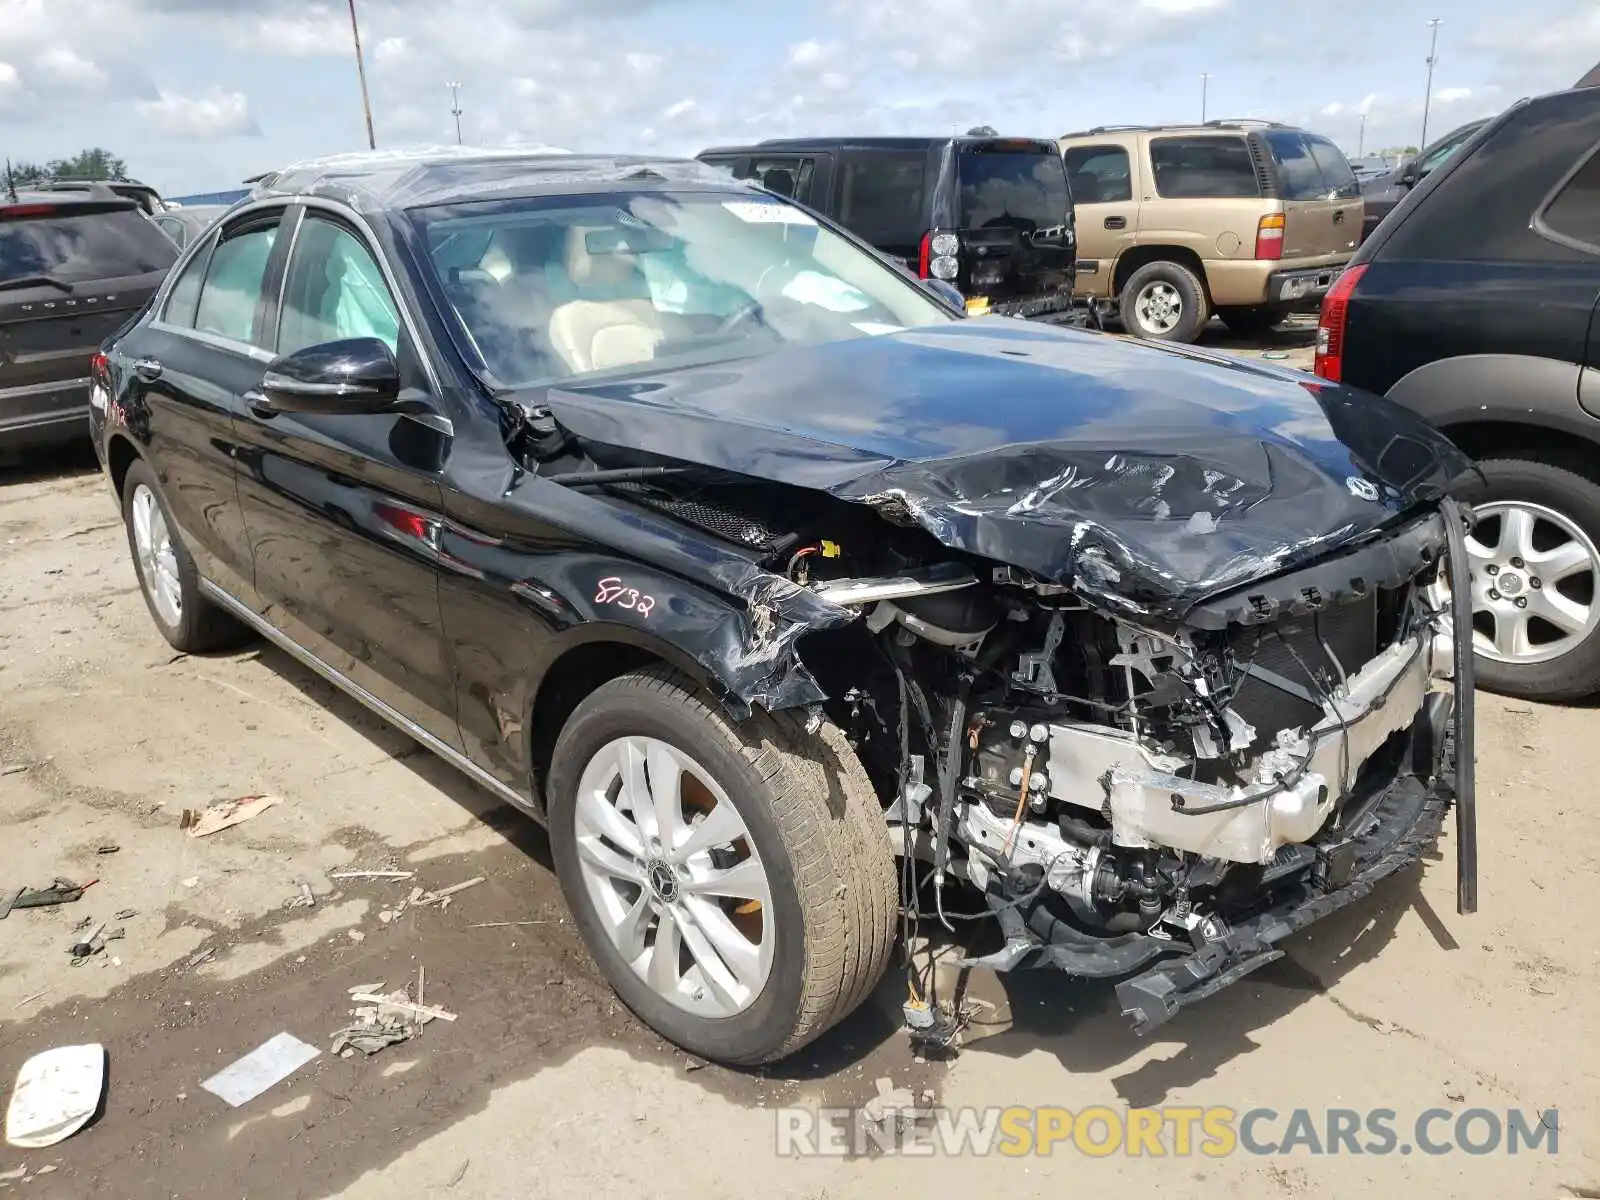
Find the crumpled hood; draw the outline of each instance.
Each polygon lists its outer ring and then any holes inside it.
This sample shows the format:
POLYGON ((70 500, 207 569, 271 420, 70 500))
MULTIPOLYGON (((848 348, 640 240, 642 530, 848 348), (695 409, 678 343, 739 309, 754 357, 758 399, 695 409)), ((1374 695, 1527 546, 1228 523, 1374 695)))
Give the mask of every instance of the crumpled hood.
POLYGON ((1197 600, 1298 565, 1372 532, 1410 508, 1434 501, 1471 466, 1466 458, 1415 416, 1383 399, 1300 374, 1192 351, 1000 318, 983 318, 707 366, 683 368, 554 390, 542 399, 565 428, 583 439, 820 491, 877 507, 888 519, 921 524, 948 547, 1011 565, 1131 613, 1177 617, 1197 600))

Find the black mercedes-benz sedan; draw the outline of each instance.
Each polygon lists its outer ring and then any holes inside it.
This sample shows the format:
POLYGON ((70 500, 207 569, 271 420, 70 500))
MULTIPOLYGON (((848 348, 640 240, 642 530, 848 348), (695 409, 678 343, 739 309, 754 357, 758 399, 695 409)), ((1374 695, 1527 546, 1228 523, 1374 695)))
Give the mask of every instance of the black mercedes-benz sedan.
MULTIPOLYGON (((1317 379, 1198 352, 966 313, 841 229, 780 198, 689 161, 466 153, 353 156, 289 167, 191 244, 145 311, 94 362, 93 429, 153 620, 173 647, 197 653, 263 635, 548 828, 559 877, 586 945, 620 996, 645 1022, 694 1053, 740 1065, 787 1056, 859 1005, 920 919, 996 921, 1003 948, 968 961, 1119 979, 1118 1000, 1141 1031, 1282 954, 1276 944, 1422 856, 1456 809, 1460 907, 1475 906, 1469 631, 1449 599, 1466 593, 1463 510, 1451 499, 1467 461, 1418 419, 1384 400, 1317 379)), ((951 1021, 912 962, 905 1019, 918 1036, 943 1038, 951 1021)))

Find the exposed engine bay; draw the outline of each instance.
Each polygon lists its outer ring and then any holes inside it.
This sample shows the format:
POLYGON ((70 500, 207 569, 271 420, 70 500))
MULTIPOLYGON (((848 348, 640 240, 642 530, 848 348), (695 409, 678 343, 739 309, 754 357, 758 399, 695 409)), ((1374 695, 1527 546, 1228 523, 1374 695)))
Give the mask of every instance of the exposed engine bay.
MULTIPOLYGON (((827 697, 815 707, 845 730, 878 787, 892 843, 906 864, 901 900, 912 918, 945 919, 945 892, 963 882, 979 892, 1006 937, 1002 950, 970 961, 999 969, 1048 964, 1085 976, 1123 976, 1162 961, 1119 986, 1120 1002, 1141 1032, 1279 955, 1273 943, 1421 855, 1454 800, 1458 651, 1468 644, 1449 604, 1448 549, 1462 518, 1447 499, 1305 565, 1193 603, 1179 619, 1153 613, 1137 619, 1074 588, 942 544, 888 496, 847 503, 808 491, 688 468, 594 463, 556 453, 542 466, 548 476, 642 512, 665 515, 748 552, 760 572, 852 619, 801 639, 795 649, 827 697), (925 911, 919 878, 932 882, 932 912, 925 911)), ((775 619, 760 600, 752 605, 757 640, 775 619)))

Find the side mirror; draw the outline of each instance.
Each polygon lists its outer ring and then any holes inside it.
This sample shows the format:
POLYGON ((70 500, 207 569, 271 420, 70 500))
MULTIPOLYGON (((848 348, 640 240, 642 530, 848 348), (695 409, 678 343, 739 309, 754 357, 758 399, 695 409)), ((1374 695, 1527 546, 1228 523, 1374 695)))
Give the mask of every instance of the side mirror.
POLYGON ((386 343, 376 338, 355 338, 311 346, 276 359, 267 369, 260 391, 271 408, 286 412, 333 414, 397 414, 425 410, 419 402, 408 402, 400 400, 401 380, 398 362, 386 343))
POLYGON ((932 278, 918 280, 919 284, 927 291, 950 306, 964 312, 966 304, 965 298, 957 287, 944 280, 932 278))
POLYGON ((1410 188, 1415 186, 1421 178, 1417 159, 1412 159, 1401 168, 1397 177, 1397 182, 1401 187, 1410 188))

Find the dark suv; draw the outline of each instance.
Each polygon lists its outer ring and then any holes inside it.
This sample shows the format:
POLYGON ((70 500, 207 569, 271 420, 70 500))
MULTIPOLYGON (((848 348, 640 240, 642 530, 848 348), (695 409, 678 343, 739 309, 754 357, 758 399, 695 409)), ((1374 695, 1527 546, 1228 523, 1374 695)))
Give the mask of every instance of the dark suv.
POLYGON ((969 311, 1028 317, 1065 313, 1071 310, 1076 244, 1072 197, 1058 147, 1050 140, 968 136, 938 137, 770 140, 751 147, 715 147, 698 158, 825 214, 923 278, 945 280, 961 291, 969 311))
POLYGON ((147 303, 178 256, 178 248, 144 214, 136 202, 97 185, 74 190, 0 193, 0 450, 61 440, 85 435, 91 399, 90 362, 98 346, 147 303))
POLYGON ((1471 496, 1479 518, 1470 542, 1479 676, 1486 685, 1529 698, 1568 701, 1600 691, 1600 330, 1600 87, 1525 100, 1497 118, 1416 186, 1366 243, 1324 301, 1316 373, 1399 400, 1439 426, 1480 463, 1484 481, 1471 496))

